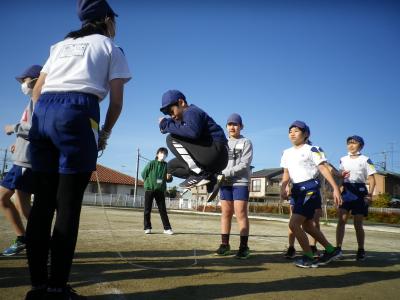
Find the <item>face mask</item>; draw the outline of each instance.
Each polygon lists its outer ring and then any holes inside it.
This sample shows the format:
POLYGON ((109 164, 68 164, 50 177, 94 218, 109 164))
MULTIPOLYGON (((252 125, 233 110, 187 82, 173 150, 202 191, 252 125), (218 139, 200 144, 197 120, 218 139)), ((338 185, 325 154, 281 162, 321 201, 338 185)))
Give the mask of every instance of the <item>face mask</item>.
POLYGON ((161 153, 159 154, 158 155, 158 160, 160 161, 164 161, 166 159, 166 155, 161 153))
POLYGON ((356 156, 361 155, 360 151, 357 151, 357 152, 353 154, 350 152, 348 152, 348 155, 352 156, 356 156))
POLYGON ((21 90, 23 94, 30 96, 32 96, 33 89, 32 91, 32 89, 28 87, 28 83, 27 82, 23 82, 21 85, 21 90))

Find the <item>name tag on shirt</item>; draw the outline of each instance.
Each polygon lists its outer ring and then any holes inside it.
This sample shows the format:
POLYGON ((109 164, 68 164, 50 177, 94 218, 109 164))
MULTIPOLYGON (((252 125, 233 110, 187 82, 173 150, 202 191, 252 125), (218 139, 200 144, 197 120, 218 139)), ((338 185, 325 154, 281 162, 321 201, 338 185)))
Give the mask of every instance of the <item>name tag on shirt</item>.
POLYGON ((70 44, 64 45, 60 52, 59 57, 60 58, 70 57, 75 56, 83 56, 88 46, 88 43, 82 43, 80 44, 70 44))
POLYGON ((157 179, 157 184, 160 184, 164 181, 162 179, 157 179))

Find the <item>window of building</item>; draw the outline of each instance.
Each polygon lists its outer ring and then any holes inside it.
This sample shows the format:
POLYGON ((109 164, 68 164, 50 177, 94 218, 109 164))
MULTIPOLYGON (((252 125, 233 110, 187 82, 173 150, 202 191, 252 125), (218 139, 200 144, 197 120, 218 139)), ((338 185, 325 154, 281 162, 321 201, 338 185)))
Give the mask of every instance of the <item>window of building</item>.
POLYGON ((261 190, 261 179, 255 179, 251 181, 252 185, 251 191, 254 192, 260 192, 261 190))

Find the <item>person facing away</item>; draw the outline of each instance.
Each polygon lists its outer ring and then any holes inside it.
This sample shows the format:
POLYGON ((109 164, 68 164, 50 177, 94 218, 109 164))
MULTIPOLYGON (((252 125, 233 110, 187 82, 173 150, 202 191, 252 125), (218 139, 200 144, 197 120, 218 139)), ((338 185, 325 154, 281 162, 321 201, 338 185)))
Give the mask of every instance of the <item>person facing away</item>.
POLYGON ((30 98, 18 124, 4 126, 7 135, 16 134, 16 139, 15 143, 11 148, 13 165, 1 183, 0 190, 0 207, 3 211, 6 218, 11 224, 17 236, 11 246, 4 250, 2 254, 6 256, 11 256, 23 251, 26 247, 25 229, 20 216, 23 215, 27 220, 29 215, 31 207, 31 196, 34 187, 32 175, 28 136, 31 124, 33 110, 32 91, 40 74, 42 66, 38 65, 32 65, 25 70, 22 74, 15 78, 21 85, 21 92, 30 98), (14 194, 16 205, 10 200, 14 194))
POLYGON ((211 193, 217 181, 217 176, 226 166, 228 162, 228 154, 227 141, 223 129, 204 111, 193 104, 189 105, 184 94, 177 90, 169 90, 162 95, 162 104, 160 111, 171 118, 163 117, 159 119, 159 127, 162 134, 168 134, 166 141, 168 147, 175 156, 168 164, 168 172, 175 177, 186 179, 179 186, 186 188, 207 184, 207 191, 211 193))
POLYGON ((105 149, 109 137, 122 109, 124 85, 131 77, 125 56, 120 48, 113 41, 116 28, 115 13, 105 0, 78 0, 77 5, 79 18, 82 22, 81 29, 71 32, 61 41, 51 47, 50 54, 43 68, 33 92, 33 100, 36 104, 32 120, 32 126, 29 134, 32 166, 35 184, 35 196, 26 231, 28 261, 32 288, 26 295, 27 300, 44 297, 50 299, 82 299, 68 284, 78 233, 81 207, 84 191, 92 173, 96 168, 98 151, 105 149), (100 113, 99 104, 110 91, 109 104, 103 127, 99 132, 100 113), (51 254, 50 272, 48 273, 47 261, 49 250, 51 254), (52 221, 56 210, 54 230, 51 233, 52 221))
POLYGON ((151 212, 154 200, 156 201, 157 205, 164 229, 164 233, 172 235, 173 233, 169 220, 166 208, 165 198, 166 186, 166 182, 172 182, 172 176, 167 173, 167 164, 165 160, 168 154, 168 150, 161 146, 156 153, 156 158, 148 163, 143 170, 141 174, 144 181, 145 196, 144 219, 144 228, 145 234, 150 234, 152 230, 151 217, 151 212))

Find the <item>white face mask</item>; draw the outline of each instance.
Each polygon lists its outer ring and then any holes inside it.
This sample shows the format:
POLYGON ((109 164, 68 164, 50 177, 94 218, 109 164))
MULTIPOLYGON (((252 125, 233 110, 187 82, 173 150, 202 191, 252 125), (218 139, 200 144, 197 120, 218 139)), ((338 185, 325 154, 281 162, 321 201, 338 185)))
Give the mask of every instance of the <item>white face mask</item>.
POLYGON ((158 154, 158 160, 160 161, 164 161, 166 159, 166 155, 162 153, 158 154))
POLYGON ((21 85, 21 90, 23 94, 30 96, 32 96, 33 89, 32 91, 32 89, 28 87, 28 82, 23 82, 21 85))

